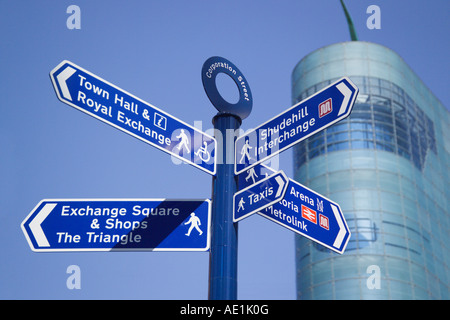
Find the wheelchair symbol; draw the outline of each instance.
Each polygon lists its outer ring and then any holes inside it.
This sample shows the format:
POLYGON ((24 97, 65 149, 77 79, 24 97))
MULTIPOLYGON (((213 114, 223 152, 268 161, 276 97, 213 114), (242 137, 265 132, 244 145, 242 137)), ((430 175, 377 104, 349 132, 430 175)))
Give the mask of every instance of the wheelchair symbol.
POLYGON ((199 148, 194 154, 198 157, 204 162, 208 162, 210 159, 210 154, 207 149, 207 142, 203 142, 203 144, 204 146, 199 148))

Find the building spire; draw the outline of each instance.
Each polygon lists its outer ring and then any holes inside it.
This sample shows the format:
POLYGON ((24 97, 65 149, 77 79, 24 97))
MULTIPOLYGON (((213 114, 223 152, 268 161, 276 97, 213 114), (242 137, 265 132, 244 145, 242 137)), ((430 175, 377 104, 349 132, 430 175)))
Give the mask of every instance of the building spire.
POLYGON ((343 1, 344 0, 340 0, 342 6, 346 17, 349 28, 351 39, 353 41, 358 41, 357 35, 354 26, 353 22, 349 13, 343 1))

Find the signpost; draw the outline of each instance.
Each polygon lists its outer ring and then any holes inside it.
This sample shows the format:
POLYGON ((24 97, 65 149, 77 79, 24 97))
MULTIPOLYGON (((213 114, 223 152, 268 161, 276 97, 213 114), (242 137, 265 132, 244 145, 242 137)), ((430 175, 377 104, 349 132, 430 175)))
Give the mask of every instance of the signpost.
POLYGON ((87 114, 213 175, 212 200, 125 199, 47 199, 40 202, 23 221, 21 227, 32 250, 37 252, 100 251, 210 251, 209 299, 237 299, 237 222, 255 213, 259 214, 338 253, 343 253, 350 238, 350 232, 338 204, 290 179, 281 171, 277 172, 261 164, 267 159, 341 120, 349 115, 359 90, 348 78, 344 77, 253 130, 236 139, 234 133, 252 110, 252 95, 246 79, 235 65, 223 57, 211 57, 204 64, 202 70, 202 82, 209 99, 219 112, 213 119, 216 139, 68 61, 63 61, 51 71, 50 76, 58 98, 63 102, 87 114), (237 103, 232 104, 223 99, 216 86, 216 78, 219 73, 225 73, 236 83, 240 97, 237 103), (234 158, 234 164, 227 161, 229 155, 234 158), (229 140, 228 131, 234 132, 229 140))
POLYGON ((36 252, 102 251, 209 251, 211 202, 207 199, 195 200, 136 199, 46 199, 40 202, 24 220, 21 226, 23 231, 32 250, 36 252))
POLYGON ((213 178, 212 200, 213 204, 212 215, 212 234, 210 255, 209 278, 209 286, 208 295, 210 300, 237 300, 237 267, 238 225, 233 222, 233 196, 237 190, 237 182, 234 177, 234 165, 227 160, 229 155, 233 157, 235 152, 234 147, 235 137, 234 133, 240 127, 242 120, 250 114, 253 102, 251 92, 246 79, 237 67, 225 58, 219 57, 212 57, 205 61, 202 70, 202 80, 205 91, 210 100, 219 112, 213 119, 215 134, 220 136, 217 153, 219 159, 224 160, 217 163, 217 174, 213 178), (222 98, 217 88, 215 79, 220 72, 229 76, 236 84, 239 90, 239 101, 232 105, 222 98), (227 134, 231 131, 232 135, 227 134))
POLYGON ((216 171, 215 151, 216 147, 216 140, 212 137, 125 91, 69 61, 65 60, 50 72, 50 76, 58 98, 63 102, 87 114, 182 160, 210 174, 214 175, 216 171))
POLYGON ((263 162, 275 155, 291 147, 301 141, 343 119, 349 115, 357 95, 358 89, 346 76, 297 104, 275 117, 247 133, 237 138, 235 149, 235 173, 239 174, 255 165, 263 162))

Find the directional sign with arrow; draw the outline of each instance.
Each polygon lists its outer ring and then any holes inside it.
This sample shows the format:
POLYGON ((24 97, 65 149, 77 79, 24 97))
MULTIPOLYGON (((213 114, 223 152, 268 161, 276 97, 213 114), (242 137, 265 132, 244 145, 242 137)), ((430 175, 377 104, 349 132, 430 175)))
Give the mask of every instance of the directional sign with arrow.
POLYGON ((344 77, 320 91, 297 104, 270 120, 249 132, 236 139, 235 146, 235 173, 239 174, 255 165, 264 161, 316 133, 347 117, 350 113, 358 93, 358 88, 346 77, 344 77))
POLYGON ((288 180, 289 180, 282 170, 279 172, 261 180, 257 183, 235 193, 233 200, 234 216, 232 221, 237 222, 252 214, 257 212, 283 199, 285 193, 287 188, 288 180))
POLYGON ((287 228, 312 240, 332 250, 341 254, 344 252, 351 234, 341 210, 338 204, 315 192, 297 182, 290 179, 287 190, 283 199, 279 202, 258 212, 261 215, 287 228))
MULTIPOLYGON (((302 235, 334 251, 343 254, 350 236, 350 232, 342 212, 338 204, 319 194, 291 179, 289 179, 284 197, 272 205, 258 211, 258 214, 275 222, 290 230, 302 235)), ((258 183, 275 172, 272 168, 259 164, 246 171, 238 176, 238 182, 239 188, 249 188, 253 184, 258 183)))
POLYGON ((63 102, 89 115, 178 158, 210 174, 215 175, 216 169, 215 153, 217 141, 212 137, 127 92, 74 64, 65 60, 49 73, 58 98, 63 102))
POLYGON ((210 199, 193 200, 143 199, 46 199, 40 202, 23 221, 22 229, 32 250, 37 252, 98 251, 205 251, 209 250, 210 232, 210 199))

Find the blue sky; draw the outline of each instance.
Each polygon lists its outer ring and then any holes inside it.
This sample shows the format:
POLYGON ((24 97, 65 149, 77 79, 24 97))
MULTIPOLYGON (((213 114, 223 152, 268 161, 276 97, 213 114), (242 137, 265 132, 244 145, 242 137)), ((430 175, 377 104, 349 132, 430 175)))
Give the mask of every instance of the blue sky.
MULTIPOLYGON (((35 253, 31 251, 20 228, 21 222, 42 198, 211 198, 211 176, 189 165, 174 165, 168 155, 62 103, 57 99, 48 73, 63 60, 69 60, 157 107, 192 125, 201 123, 203 130, 212 128, 211 119, 217 113, 203 90, 200 71, 205 60, 218 54, 232 61, 246 76, 253 94, 253 111, 241 126, 245 130, 255 127, 291 106, 290 77, 295 64, 307 54, 325 45, 350 40, 345 18, 338 0, 260 1, 241 0, 215 1, 116 1, 20 1, 0 0, 0 95, 1 99, 0 136, 1 163, 0 170, 0 252, 0 299, 207 299, 209 254, 196 252, 161 252, 35 253), (81 30, 69 30, 66 26, 67 6, 77 4, 81 10, 81 30), (68 290, 66 268, 77 264, 81 271, 81 290, 68 290)), ((380 43, 398 52, 444 105, 449 107, 449 39, 448 0, 421 1, 379 0, 347 0, 346 4, 352 16, 360 40, 380 43), (366 8, 373 3, 381 8, 381 30, 368 30, 366 8)), ((260 216, 252 216, 239 223, 238 298, 243 299, 295 299, 295 260, 294 233, 260 216)), ((292 150, 280 155, 280 167, 292 178, 292 150)), ((236 93, 229 91, 224 83, 224 96, 232 100, 236 93)))

